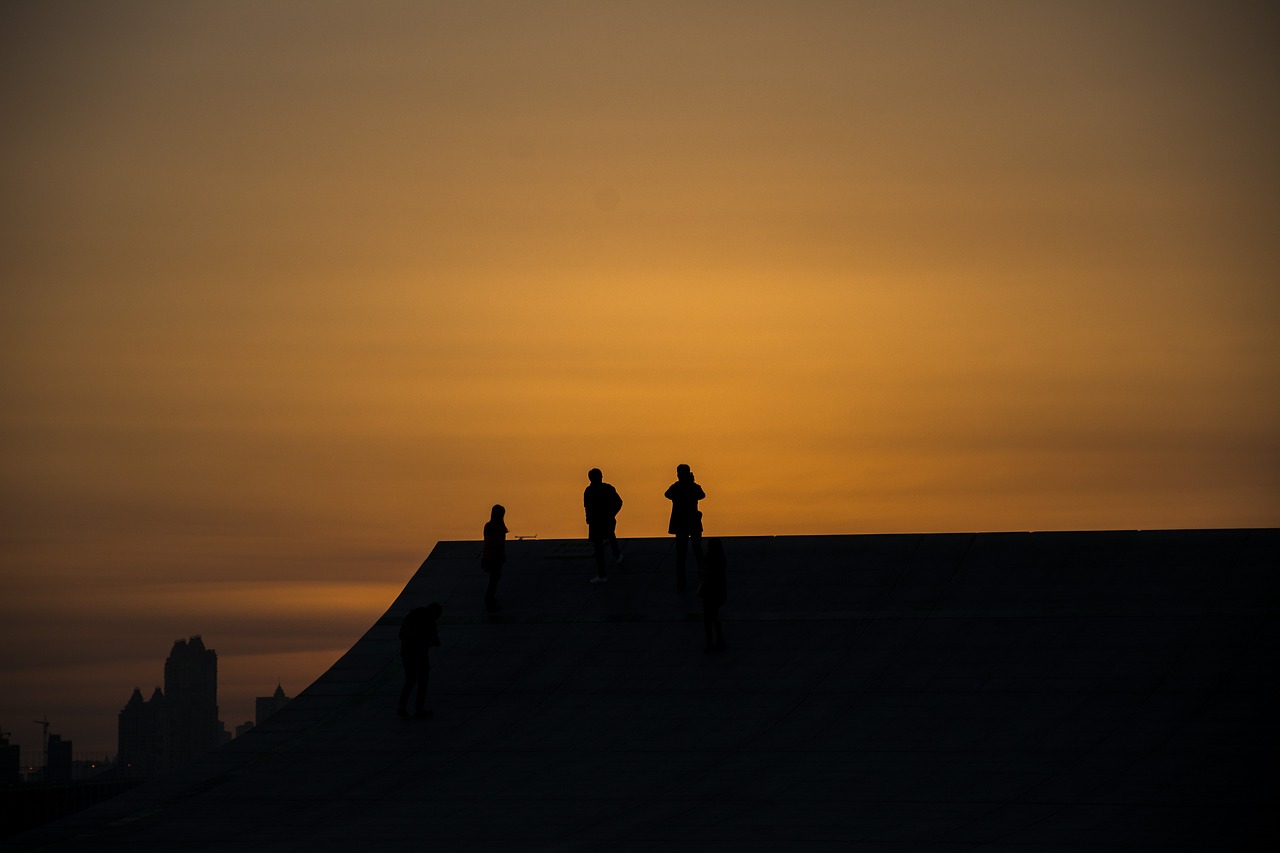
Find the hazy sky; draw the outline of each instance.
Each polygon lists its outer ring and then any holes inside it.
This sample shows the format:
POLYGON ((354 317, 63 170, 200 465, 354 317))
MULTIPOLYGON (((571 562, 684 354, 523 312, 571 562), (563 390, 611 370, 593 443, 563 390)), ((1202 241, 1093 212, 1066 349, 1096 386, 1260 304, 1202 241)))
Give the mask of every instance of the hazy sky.
POLYGON ((0 722, 33 758, 42 715, 81 752, 114 753, 116 716, 135 686, 150 694, 174 639, 198 633, 220 654, 222 718, 231 726, 252 717, 252 696, 300 691, 377 618, 438 539, 476 538, 493 502, 505 503, 513 535, 582 537, 581 492, 594 465, 622 492, 621 536, 663 536, 675 463, 689 462, 705 487, 708 533, 749 534, 1269 526, 1280 524, 1280 21, 1270 2, 361 2, 9 2, 0 7, 0 460, 0 643, 0 722))

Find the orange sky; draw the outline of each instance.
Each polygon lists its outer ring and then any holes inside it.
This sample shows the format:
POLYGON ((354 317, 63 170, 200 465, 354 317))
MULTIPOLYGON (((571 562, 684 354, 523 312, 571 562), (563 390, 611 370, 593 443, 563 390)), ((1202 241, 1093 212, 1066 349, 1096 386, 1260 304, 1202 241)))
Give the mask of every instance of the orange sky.
POLYGON ((296 694, 378 616, 437 539, 476 538, 492 502, 506 503, 512 533, 580 537, 584 471, 599 465, 624 496, 621 536, 663 536, 674 464, 690 462, 707 491, 707 530, 727 534, 1249 526, 1280 524, 1280 160, 1280 18, 1268 3, 798 2, 796 3, 14 3, 0 8, 0 181, 2 491, 0 724, 30 748, 42 714, 81 751, 114 752, 115 715, 135 685, 150 692, 174 639, 200 632, 221 657, 223 720, 241 723, 279 678, 296 694))

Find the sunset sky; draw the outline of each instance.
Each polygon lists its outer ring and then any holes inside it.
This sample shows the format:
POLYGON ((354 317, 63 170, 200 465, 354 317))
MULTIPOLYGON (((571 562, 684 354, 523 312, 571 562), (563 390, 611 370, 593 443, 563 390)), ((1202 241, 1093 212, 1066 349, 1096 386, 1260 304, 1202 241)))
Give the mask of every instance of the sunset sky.
POLYGON ((9 2, 0 7, 0 502, 0 724, 36 758, 42 716, 82 754, 115 753, 116 715, 136 685, 151 694, 174 639, 199 633, 219 653, 221 718, 231 727, 253 717, 252 696, 303 690, 379 616, 438 539, 477 539, 491 503, 504 503, 513 535, 581 537, 584 472, 598 465, 624 497, 620 536, 664 536, 675 464, 689 462, 704 486, 707 532, 722 535, 1278 526, 1280 515, 1280 14, 1271 2, 427 2, 157 2, 9 2))

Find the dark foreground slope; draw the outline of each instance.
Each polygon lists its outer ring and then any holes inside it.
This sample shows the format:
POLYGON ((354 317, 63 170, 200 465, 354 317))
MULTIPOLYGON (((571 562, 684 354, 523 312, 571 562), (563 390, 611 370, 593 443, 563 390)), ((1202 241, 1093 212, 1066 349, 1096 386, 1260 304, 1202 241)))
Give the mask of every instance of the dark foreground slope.
POLYGON ((704 656, 698 598, 676 593, 670 540, 631 540, 608 585, 592 585, 589 549, 571 540, 512 542, 496 618, 485 615, 477 543, 441 542, 384 616, 334 667, 272 720, 186 771, 4 845, 13 849, 157 850, 478 849, 647 851, 651 848, 753 850, 848 848, 895 850, 1253 849, 1275 834, 1279 530, 1254 530, 728 538, 727 652, 704 656), (442 647, 433 654, 432 720, 404 722, 394 714, 399 683, 396 629, 404 613, 431 600, 443 604, 442 647))

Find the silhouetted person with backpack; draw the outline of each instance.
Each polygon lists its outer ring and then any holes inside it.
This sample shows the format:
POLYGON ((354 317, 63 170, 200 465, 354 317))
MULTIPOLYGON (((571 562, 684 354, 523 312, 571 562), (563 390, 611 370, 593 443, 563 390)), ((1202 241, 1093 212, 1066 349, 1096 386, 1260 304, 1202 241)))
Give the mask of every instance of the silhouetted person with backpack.
POLYGON ((673 502, 668 532, 676 536, 676 555, 677 591, 683 591, 686 586, 686 563, 689 540, 693 539, 693 548, 696 562, 701 567, 703 559, 701 542, 702 526, 702 514, 698 507, 698 501, 705 498, 704 490, 695 482, 693 473, 687 464, 679 464, 677 468, 677 481, 666 490, 665 497, 673 502))
POLYGON ((603 481, 602 471, 596 467, 587 472, 590 483, 585 490, 583 499, 589 538, 593 545, 598 574, 590 582, 599 583, 607 582, 605 551, 606 543, 610 546, 615 562, 622 562, 622 554, 616 535, 616 517, 622 506, 623 502, 615 487, 603 481))
POLYGON ((400 653, 405 675, 404 683, 399 699, 398 716, 409 717, 407 704, 414 687, 417 688, 414 717, 421 719, 430 717, 432 712, 424 707, 430 672, 429 649, 441 645, 436 624, 442 612, 441 606, 434 602, 424 607, 413 608, 405 617, 399 631, 400 653))
POLYGON ((702 598, 705 638, 704 653, 726 649, 718 611, 727 599, 726 573, 727 563, 721 539, 713 537, 707 540, 708 549, 701 568, 701 581, 697 594, 702 598))
POLYGON ((505 524, 505 508, 501 505, 493 505, 491 512, 491 518, 483 527, 483 548, 481 558, 481 567, 489 576, 485 600, 486 608, 490 613, 499 609, 496 599, 497 587, 505 560, 505 536, 508 530, 505 524))

